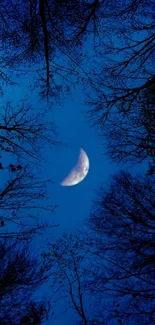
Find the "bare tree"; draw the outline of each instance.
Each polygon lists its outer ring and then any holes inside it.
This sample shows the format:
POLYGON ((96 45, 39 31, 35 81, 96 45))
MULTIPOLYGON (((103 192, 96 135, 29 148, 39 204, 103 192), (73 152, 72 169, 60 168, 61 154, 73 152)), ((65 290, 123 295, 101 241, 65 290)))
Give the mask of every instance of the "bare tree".
POLYGON ((21 245, 21 243, 7 239, 4 241, 0 240, 0 257, 1 261, 0 268, 0 306, 1 304, 0 313, 0 323, 3 325, 38 325, 42 323, 46 316, 49 310, 49 303, 46 299, 38 301, 33 298, 33 295, 35 292, 43 283, 47 278, 47 274, 43 272, 42 266, 40 261, 35 257, 30 254, 30 248, 27 241, 27 245, 21 245))
POLYGON ((51 145, 55 145, 59 143, 55 139, 55 124, 46 121, 45 113, 35 113, 30 105, 23 101, 14 108, 9 101, 1 108, 0 119, 0 150, 15 155, 21 159, 22 156, 36 158, 34 159, 40 158, 40 155, 42 147, 45 143, 51 145))
POLYGON ((109 190, 101 188, 94 203, 94 207, 89 222, 90 227, 97 234, 97 240, 94 240, 89 248, 94 254, 101 257, 105 262, 104 272, 96 282, 95 287, 95 291, 103 292, 103 294, 109 293, 112 298, 109 302, 108 313, 111 314, 112 319, 116 319, 122 324, 140 324, 154 324, 155 318, 155 285, 154 281, 155 263, 154 259, 155 217, 154 195, 155 193, 154 183, 152 183, 152 177, 145 177, 142 181, 141 177, 134 178, 127 172, 123 172, 115 176, 109 190))
POLYGON ((94 67, 90 73, 92 92, 89 88, 88 103, 93 106, 89 111, 91 124, 96 124, 99 128, 101 135, 106 135, 107 152, 115 159, 120 160, 129 159, 141 161, 146 158, 150 158, 151 170, 154 171, 154 132, 152 127, 146 126, 146 121, 149 117, 152 125, 154 122, 154 90, 155 72, 154 68, 155 54, 155 34, 154 13, 155 7, 153 1, 134 0, 128 1, 124 4, 119 0, 116 5, 113 1, 104 2, 105 11, 103 17, 104 24, 100 35, 104 35, 98 43, 98 48, 96 45, 96 58, 94 61, 94 67), (150 130, 151 132, 151 141, 150 138, 150 130))
POLYGON ((54 244, 49 244, 49 250, 42 254, 45 269, 51 273, 50 284, 54 293, 53 296, 53 304, 66 311, 70 308, 74 310, 78 318, 77 323, 85 325, 97 325, 95 324, 104 325, 104 316, 101 312, 102 308, 102 299, 94 295, 93 298, 91 289, 93 280, 98 275, 98 266, 95 262, 98 258, 93 259, 93 255, 91 255, 83 249, 85 245, 83 236, 79 235, 75 236, 65 234, 54 244), (64 304, 60 305, 63 300, 64 304))
POLYGON ((16 110, 9 102, 1 109, 0 124, 0 148, 1 152, 0 167, 1 178, 0 193, 0 223, 1 221, 0 234, 1 237, 16 237, 25 239, 30 235, 37 233, 44 229, 47 225, 46 223, 42 223, 40 218, 42 213, 53 213, 55 208, 55 207, 47 193, 47 188, 53 180, 44 180, 38 177, 37 164, 40 163, 42 156, 42 149, 46 145, 52 146, 59 142, 54 141, 55 133, 55 128, 53 124, 44 122, 45 119, 42 114, 35 114, 31 108, 31 107, 23 103, 16 110), (32 170, 36 170, 33 174, 32 170))
POLYGON ((118 1, 113 7, 113 1, 105 2, 104 11, 104 18, 105 28, 104 25, 100 33, 105 33, 105 36, 98 45, 96 66, 92 75, 94 79, 94 90, 96 90, 98 99, 92 101, 94 108, 94 112, 98 113, 99 122, 103 123, 113 107, 124 113, 129 111, 131 107, 135 105, 137 97, 154 82, 154 71, 155 35, 154 12, 154 1, 149 2, 141 0, 138 1, 134 0, 132 2, 127 0, 125 8, 122 5, 122 1, 118 1), (102 59, 104 54, 104 62, 102 59), (143 12, 141 10, 143 6, 143 12))
POLYGON ((49 271, 51 275, 51 286, 54 292, 54 304, 58 304, 61 309, 61 301, 64 300, 66 309, 71 306, 76 312, 79 318, 80 324, 87 324, 91 325, 102 324, 134 324, 138 325, 139 321, 144 325, 148 323, 153 325, 155 318, 155 293, 154 272, 155 268, 154 259, 154 248, 155 214, 154 197, 155 191, 151 176, 143 177, 134 177, 127 172, 122 172, 114 177, 109 189, 101 188, 98 193, 89 220, 85 223, 89 226, 84 233, 69 236, 65 235, 54 244, 49 244, 49 250, 42 254, 44 262, 45 269, 49 271))
MULTIPOLYGON (((44 0, 26 0, 23 5, 23 1, 10 1, 6 0, 2 1, 0 14, 1 20, 1 40, 2 48, 5 53, 5 57, 1 57, 1 66, 5 69, 14 66, 20 65, 24 62, 31 64, 37 63, 38 67, 37 71, 41 82, 43 82, 43 94, 49 94, 53 96, 61 91, 60 79, 65 80, 68 78, 68 74, 73 72, 71 65, 76 66, 77 61, 75 60, 76 48, 79 47, 88 34, 93 33, 96 29, 97 18, 96 14, 98 7, 98 0, 91 1, 66 1, 44 0), (69 68, 66 64, 69 58, 70 64, 69 68), (61 56, 61 60, 57 59, 61 56)), ((77 59, 80 59, 79 54, 77 59)))
POLYGON ((5 179, 0 188, 0 221, 1 225, 0 230, 0 237, 14 237, 21 238, 25 239, 31 235, 42 232, 43 228, 58 226, 56 225, 47 225, 47 223, 42 221, 42 214, 46 215, 47 213, 53 214, 55 207, 53 203, 51 203, 51 198, 47 194, 47 190, 45 187, 45 183, 46 181, 46 187, 50 181, 40 180, 39 181, 37 176, 29 172, 27 168, 21 167, 21 165, 16 165, 10 164, 9 168, 12 170, 9 174, 11 174, 9 181, 5 179))
POLYGON ((107 152, 114 161, 129 161, 134 163, 135 161, 139 163, 143 161, 149 161, 149 173, 153 174, 155 171, 155 112, 154 108, 155 104, 155 79, 153 79, 151 85, 137 97, 135 105, 131 105, 129 112, 125 114, 121 111, 116 111, 111 114, 102 128, 102 134, 105 138, 105 143, 107 148, 107 152))

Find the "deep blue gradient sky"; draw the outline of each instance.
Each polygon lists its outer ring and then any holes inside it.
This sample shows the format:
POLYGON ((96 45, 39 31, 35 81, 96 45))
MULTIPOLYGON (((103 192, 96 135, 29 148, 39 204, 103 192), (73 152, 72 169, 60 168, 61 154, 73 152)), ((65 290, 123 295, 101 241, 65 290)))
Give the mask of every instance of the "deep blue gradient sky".
MULTIPOLYGON (((7 89, 7 99, 13 101, 14 103, 18 102, 21 98, 26 97, 33 108, 41 111, 46 108, 48 120, 55 121, 56 125, 58 138, 62 143, 61 145, 50 149, 48 146, 43 149, 44 157, 44 161, 40 161, 43 177, 54 180, 54 185, 49 187, 49 193, 51 200, 57 207, 55 215, 42 213, 42 219, 52 224, 60 224, 59 228, 53 228, 45 233, 42 238, 37 237, 33 244, 33 251, 39 253, 46 241, 54 241, 64 232, 75 232, 81 227, 91 208, 91 204, 95 194, 95 189, 102 183, 107 183, 111 173, 114 173, 121 167, 112 163, 105 155, 105 151, 95 129, 90 127, 85 115, 86 108, 82 103, 84 99, 83 94, 76 91, 72 92, 68 98, 62 99, 61 103, 57 105, 53 105, 46 107, 46 102, 40 100, 36 92, 30 92, 26 86, 29 81, 29 75, 20 79, 20 85, 12 89, 7 89), (60 186, 60 183, 76 163, 78 158, 80 148, 84 149, 89 157, 90 165, 89 173, 83 181, 76 186, 66 187, 60 186)), ((66 313, 60 313, 60 309, 57 309, 53 321, 55 325, 72 324, 73 318, 73 314, 71 310, 66 313)), ((42 294, 49 295, 53 292, 46 284, 37 295, 42 297, 42 294)), ((51 325, 50 319, 45 325, 51 325)), ((62 312, 64 307, 62 302, 62 312)))
POLYGON ((26 86, 29 82, 29 73, 26 78, 20 78, 20 86, 17 86, 13 91, 7 89, 7 100, 11 99, 15 102, 25 97, 35 110, 42 110, 46 109, 47 115, 47 119, 56 123, 57 138, 63 143, 60 145, 49 149, 49 147, 43 148, 44 162, 40 161, 44 177, 50 179, 54 180, 54 185, 49 189, 52 202, 58 205, 55 216, 49 216, 53 221, 55 223, 59 223, 60 225, 59 229, 55 229, 56 233, 61 233, 64 231, 76 230, 87 216, 91 206, 91 202, 94 196, 95 189, 102 183, 107 183, 110 174, 116 172, 120 166, 111 162, 111 160, 106 157, 104 148, 96 131, 95 128, 90 127, 85 113, 87 109, 82 103, 84 99, 82 92, 73 91, 67 98, 62 99, 60 103, 47 106, 45 101, 40 100, 36 91, 29 92, 26 86), (84 149, 89 157, 90 165, 89 173, 83 181, 76 186, 66 187, 60 186, 60 182, 65 178, 70 170, 76 164, 78 157, 80 148, 84 149))
MULTIPOLYGON (((121 164, 114 164, 105 154, 105 150, 95 129, 90 127, 88 121, 86 120, 84 112, 87 108, 82 105, 83 95, 75 92, 71 94, 71 96, 60 105, 56 106, 51 110, 49 107, 48 116, 55 119, 59 139, 63 142, 62 146, 55 147, 52 151, 45 152, 47 163, 45 163, 45 173, 47 177, 54 179, 55 183, 51 189, 51 200, 58 205, 55 216, 50 216, 55 224, 59 223, 60 227, 51 230, 51 235, 45 236, 47 240, 52 242, 64 232, 75 232, 82 227, 83 221, 87 218, 91 208, 92 201, 95 196, 95 190, 102 184, 108 184, 110 181, 110 175, 115 173, 122 167, 121 164), (80 147, 82 147, 86 152, 90 161, 90 169, 88 174, 84 180, 76 186, 66 187, 61 187, 60 183, 74 165, 76 164, 80 147)), ((74 324, 74 322, 77 316, 71 309, 64 313, 65 305, 64 307, 63 301, 56 310, 56 314, 53 319, 54 325, 74 324)), ((130 166, 134 172, 145 170, 145 164, 140 166, 135 166, 134 169, 130 166)), ((40 243, 35 244, 36 249, 39 247, 40 243)), ((46 321, 45 325, 50 325, 50 321, 46 321)), ((49 292, 48 285, 45 291, 49 292)), ((49 221, 51 222, 49 215, 49 221)))
POLYGON ((60 139, 64 142, 64 146, 57 148, 51 160, 52 160, 51 166, 53 166, 50 172, 50 165, 48 170, 49 174, 52 172, 56 180, 56 182, 53 195, 59 206, 57 213, 58 222, 60 222, 61 226, 65 231, 72 227, 77 227, 85 218, 89 211, 94 189, 102 182, 106 182, 108 175, 116 169, 106 158, 98 137, 94 129, 90 128, 84 117, 84 113, 82 111, 84 108, 81 103, 83 98, 79 94, 73 93, 70 99, 61 107, 55 108, 53 112, 55 119, 60 139), (80 147, 86 151, 90 161, 90 168, 87 176, 84 181, 73 187, 60 187, 60 183, 68 173, 71 168, 75 165, 79 154, 80 147))
MULTIPOLYGON (((26 86, 26 84, 33 82, 29 74, 20 78, 19 86, 14 89, 6 89, 6 95, 7 99, 16 102, 26 96, 29 102, 35 110, 43 110, 46 108, 48 120, 55 121, 57 130, 58 138, 63 144, 50 149, 46 147, 43 149, 45 161, 39 163, 43 169, 43 173, 46 178, 54 180, 54 184, 49 189, 49 193, 52 202, 58 205, 55 215, 42 215, 42 220, 45 217, 50 224, 60 224, 59 228, 54 228, 50 231, 51 235, 46 233, 44 239, 49 241, 53 241, 64 232, 73 232, 77 230, 81 227, 83 222, 88 215, 91 208, 92 200, 95 195, 95 190, 102 184, 107 184, 110 180, 110 175, 116 173, 121 167, 121 165, 115 164, 105 156, 105 149, 99 137, 95 128, 91 128, 85 116, 86 107, 82 104, 84 97, 81 90, 75 90, 66 98, 62 99, 60 104, 52 104, 46 107, 46 102, 39 99, 36 91, 30 92, 26 86), (72 167, 76 164, 78 157, 80 148, 84 149, 89 157, 90 165, 90 169, 88 175, 82 182, 75 186, 67 187, 61 187, 60 182, 65 178, 72 167)), ((60 314, 54 321, 54 325, 58 325, 71 324, 72 313, 65 316, 60 314)), ((34 244, 34 251, 39 251, 45 241, 38 238, 34 244)), ((47 286, 44 290, 40 292, 40 296, 44 292, 50 295, 50 290, 47 286)), ((139 166, 135 166, 133 170, 140 171, 139 166)), ((141 166, 141 170, 145 170, 145 165, 141 166)), ((50 325, 51 321, 45 323, 50 325)))

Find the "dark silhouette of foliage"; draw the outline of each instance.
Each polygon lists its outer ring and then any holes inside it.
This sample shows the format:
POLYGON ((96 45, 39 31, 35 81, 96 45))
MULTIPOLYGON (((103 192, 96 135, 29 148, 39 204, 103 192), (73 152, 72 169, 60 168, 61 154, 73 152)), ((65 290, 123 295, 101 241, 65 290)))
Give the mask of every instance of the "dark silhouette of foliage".
POLYGON ((0 325, 37 325, 41 324, 47 315, 47 313, 49 310, 49 304, 47 300, 37 301, 34 300, 33 295, 35 292, 47 278, 47 274, 43 271, 41 263, 34 256, 30 256, 30 254, 28 246, 22 245, 15 241, 11 241, 7 239, 4 241, 0 240, 0 257, 1 261, 0 266, 0 306, 1 304, 0 313, 0 325))

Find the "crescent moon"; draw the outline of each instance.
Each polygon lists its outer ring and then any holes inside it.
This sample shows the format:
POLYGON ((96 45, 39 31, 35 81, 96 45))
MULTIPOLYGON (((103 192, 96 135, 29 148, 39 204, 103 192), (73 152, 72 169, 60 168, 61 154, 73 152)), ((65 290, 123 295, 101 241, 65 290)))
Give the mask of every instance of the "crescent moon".
POLYGON ((83 149, 81 147, 79 157, 77 163, 74 167, 69 173, 65 179, 59 184, 62 186, 72 186, 77 184, 84 180, 84 179, 88 173, 89 169, 89 160, 87 155, 83 149))

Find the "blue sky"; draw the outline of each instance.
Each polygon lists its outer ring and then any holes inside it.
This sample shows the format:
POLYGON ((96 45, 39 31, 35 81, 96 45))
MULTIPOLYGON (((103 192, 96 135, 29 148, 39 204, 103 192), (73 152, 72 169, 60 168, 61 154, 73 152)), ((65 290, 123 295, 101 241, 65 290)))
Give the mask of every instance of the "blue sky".
POLYGON ((79 89, 75 90, 66 98, 62 99, 59 104, 46 105, 46 101, 40 100, 37 91, 30 92, 26 86, 31 81, 29 73, 26 78, 20 78, 20 86, 15 87, 15 89, 6 89, 6 99, 16 102, 25 97, 35 110, 40 111, 46 109, 47 119, 55 122, 58 138, 62 143, 61 145, 51 148, 47 147, 43 148, 44 161, 40 161, 44 177, 50 179, 54 180, 54 184, 49 189, 49 194, 53 203, 57 204, 56 214, 53 216, 50 215, 48 220, 51 224, 51 217, 54 223, 59 223, 60 227, 54 231, 58 234, 64 231, 71 231, 78 228, 85 218, 87 217, 91 207, 91 202, 94 196, 95 189, 102 183, 107 183, 110 174, 115 173, 120 167, 120 165, 112 163, 112 161, 106 157, 104 148, 102 144, 95 128, 91 127, 85 114, 87 107, 83 105, 84 95, 79 89), (89 157, 90 165, 89 173, 83 181, 76 186, 66 187, 60 186, 60 183, 77 162, 80 148, 84 149, 89 157))
POLYGON ((94 189, 102 182, 107 181, 108 174, 115 170, 114 165, 105 158, 103 147, 102 147, 96 132, 94 129, 90 128, 84 117, 84 113, 82 111, 84 108, 81 103, 83 97, 76 93, 73 93, 70 99, 64 103, 64 106, 55 108, 51 113, 55 119, 59 136, 64 145, 57 148, 52 156, 48 155, 52 162, 51 163, 52 169, 49 165, 49 175, 52 173, 56 183, 53 188, 54 192, 53 194, 56 202, 58 202, 58 210, 56 216, 60 222, 62 227, 65 231, 72 227, 77 227, 84 219, 88 213, 94 189), (83 148, 86 152, 90 161, 90 168, 87 176, 84 181, 75 186, 69 187, 60 187, 60 183, 68 173, 71 168, 75 165, 78 157, 80 148, 83 148))
MULTIPOLYGON (((60 106, 56 106, 52 109, 49 108, 48 116, 55 119, 59 139, 63 142, 63 146, 54 147, 51 151, 45 152, 47 163, 45 163, 45 171, 46 177, 54 179, 55 183, 51 188, 51 200, 58 205, 55 216, 51 216, 52 220, 50 220, 50 215, 48 221, 55 224, 60 223, 59 227, 51 230, 51 235, 45 235, 46 240, 50 241, 51 239, 52 242, 64 232, 75 232, 82 226, 83 222, 90 212, 92 201, 95 196, 95 190, 102 184, 107 184, 110 180, 110 175, 115 173, 121 168, 121 164, 115 164, 105 156, 105 150, 95 129, 90 127, 89 123, 85 118, 84 111, 87 108, 82 105, 83 95, 73 92, 66 102, 65 100, 60 106), (86 152, 90 161, 90 167, 89 172, 85 179, 82 182, 75 186, 65 187, 60 186, 60 183, 74 165, 76 164, 81 146, 86 152)), ((72 324, 75 314, 71 309, 67 313, 63 313, 64 306, 62 302, 57 310, 53 320, 54 325, 72 324)), ((35 244, 36 251, 40 245, 37 240, 35 244)), ((51 325, 50 320, 44 324, 47 325, 51 325)), ((45 292, 50 292, 47 285, 45 292)), ((138 167, 134 166, 135 173, 138 167)), ((146 166, 141 166, 142 171, 146 166)))
MULTIPOLYGON (((49 193, 52 202, 58 205, 54 216, 49 214, 46 220, 52 224, 60 224, 59 227, 51 230, 51 235, 46 233, 44 238, 53 241, 64 232, 72 232, 78 230, 89 213, 93 199, 95 195, 95 190, 102 184, 108 184, 110 179, 110 175, 115 173, 120 169, 121 165, 112 163, 112 161, 105 156, 105 149, 99 137, 95 128, 91 128, 86 118, 84 113, 87 109, 82 103, 84 99, 83 93, 79 88, 71 93, 68 97, 61 100, 60 104, 51 104, 46 109, 46 102, 39 99, 36 91, 30 92, 26 86, 27 83, 33 82, 28 76, 20 78, 20 85, 16 87, 16 90, 6 88, 6 99, 16 102, 26 96, 30 104, 32 104, 33 108, 38 110, 47 109, 47 116, 48 120, 55 121, 57 129, 58 139, 62 141, 62 145, 50 149, 46 147, 43 149, 45 160, 41 165, 43 169, 43 173, 46 178, 54 180, 55 184, 49 188, 49 193), (60 182, 65 178, 72 167, 76 164, 78 157, 80 148, 84 149, 89 157, 90 165, 90 169, 88 175, 82 182, 75 186, 67 187, 61 187, 60 182)), ((54 320, 54 325, 62 325, 70 321, 63 315, 54 320)), ((38 238, 34 244, 34 250, 39 251, 44 241, 38 238)), ((137 170, 137 165, 134 169, 137 170)), ((45 219, 43 214, 42 219, 45 219)), ((49 320, 48 325, 51 324, 49 320)))
MULTIPOLYGON (((66 98, 62 99, 60 103, 47 106, 45 101, 41 101, 36 91, 32 91, 28 90, 27 85, 31 81, 29 73, 26 77, 21 77, 19 81, 19 86, 11 88, 6 88, 5 100, 9 100, 16 105, 16 103, 25 97, 35 110, 42 110, 46 109, 47 115, 47 120, 56 122, 57 137, 63 144, 52 148, 47 147, 43 148, 44 161, 39 161, 43 176, 47 179, 54 180, 54 185, 49 187, 49 196, 51 196, 51 202, 58 205, 54 215, 50 214, 46 215, 42 214, 42 221, 46 221, 50 224, 60 224, 59 228, 53 228, 46 232, 42 238, 37 237, 33 244, 33 252, 39 253, 46 241, 54 241, 64 232, 76 232, 82 226, 83 222, 88 215, 91 208, 92 200, 95 194, 95 189, 101 184, 108 182, 111 173, 114 173, 121 167, 117 164, 113 164, 105 155, 104 148, 95 129, 91 128, 85 115, 87 108, 82 103, 84 99, 84 95, 79 89, 74 91, 66 98), (66 187, 60 186, 60 183, 77 162, 80 148, 84 149, 89 157, 90 165, 89 173, 83 181, 76 186, 66 187)), ((67 314, 61 313, 59 308, 54 319, 54 325, 72 324, 72 318, 75 314, 70 311, 67 314)), ((39 296, 52 294, 52 290, 45 284, 37 295, 39 296)), ((51 325, 50 319, 45 325, 51 325)), ((62 312, 64 307, 62 303, 62 312)))

